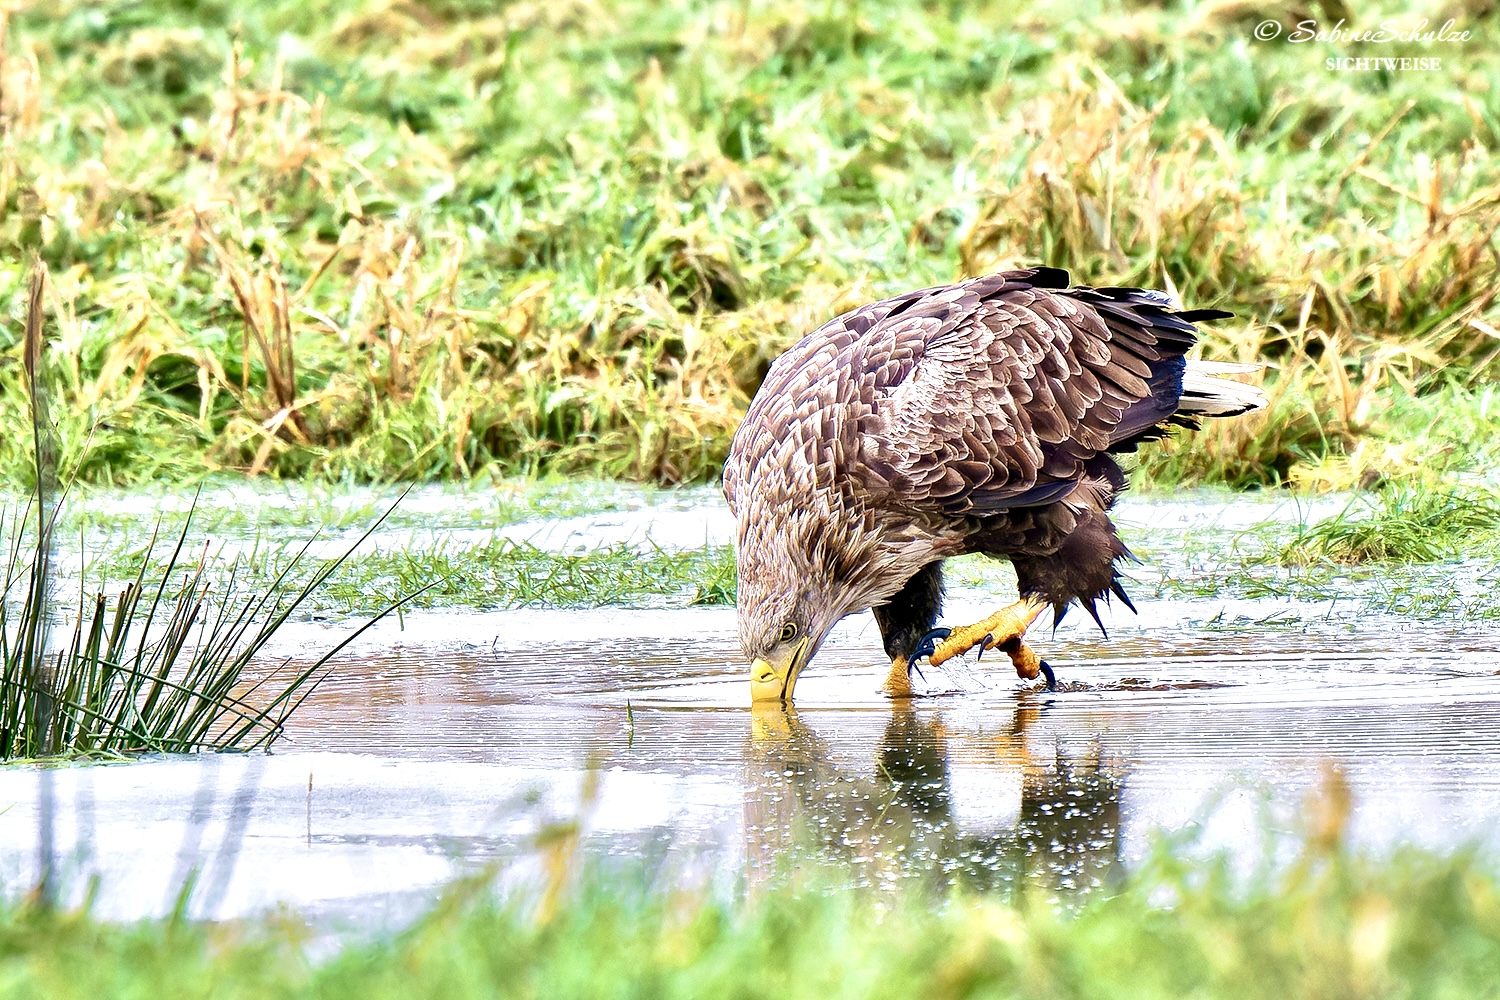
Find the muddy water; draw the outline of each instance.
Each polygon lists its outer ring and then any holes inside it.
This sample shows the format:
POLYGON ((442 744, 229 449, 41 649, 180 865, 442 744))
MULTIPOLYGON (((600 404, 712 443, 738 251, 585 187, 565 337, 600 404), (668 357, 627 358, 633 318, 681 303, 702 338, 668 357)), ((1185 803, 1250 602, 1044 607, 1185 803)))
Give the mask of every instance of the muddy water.
MULTIPOLYGON (((191 880, 190 912, 221 917, 289 903, 315 915, 367 924, 401 919, 428 903, 453 875, 494 863, 507 879, 537 878, 537 834, 581 818, 584 850, 596 857, 644 860, 674 878, 717 881, 731 888, 817 865, 832 880, 863 884, 1041 885, 1064 892, 1103 884, 1146 853, 1155 833, 1202 821, 1202 847, 1252 851, 1266 829, 1295 831, 1329 764, 1343 771, 1354 796, 1350 835, 1368 845, 1413 841, 1439 847, 1493 839, 1500 808, 1500 630, 1496 626, 1358 615, 1336 604, 1201 599, 1140 602, 1140 615, 1109 615, 1110 639, 1074 620, 1035 639, 1062 682, 1052 694, 1015 678, 1001 661, 928 670, 919 699, 895 705, 875 693, 883 674, 877 633, 868 614, 845 621, 799 683, 797 711, 751 711, 730 609, 426 612, 372 630, 303 709, 273 755, 162 759, 122 766, 0 770, 0 885, 30 886, 45 855, 75 899, 97 875, 97 910, 119 916, 170 910, 191 880)), ((947 618, 966 621, 992 611, 997 596, 974 588, 952 595, 947 618)), ((337 628, 304 623, 285 638, 289 649, 326 645, 337 628)))

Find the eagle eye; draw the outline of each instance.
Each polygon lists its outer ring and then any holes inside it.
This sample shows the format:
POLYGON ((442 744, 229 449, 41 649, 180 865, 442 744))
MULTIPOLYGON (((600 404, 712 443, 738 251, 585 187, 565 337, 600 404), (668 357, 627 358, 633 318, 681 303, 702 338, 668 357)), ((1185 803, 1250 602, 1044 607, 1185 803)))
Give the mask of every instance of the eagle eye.
POLYGON ((798 633, 798 626, 792 622, 787 622, 782 627, 779 634, 779 642, 786 643, 795 639, 798 633))

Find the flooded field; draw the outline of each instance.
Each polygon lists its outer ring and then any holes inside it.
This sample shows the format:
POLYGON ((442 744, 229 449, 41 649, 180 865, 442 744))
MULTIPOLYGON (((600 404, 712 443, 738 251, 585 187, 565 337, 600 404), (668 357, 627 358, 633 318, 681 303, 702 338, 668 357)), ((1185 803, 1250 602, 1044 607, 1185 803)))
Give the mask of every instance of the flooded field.
MULTIPOLYGON (((1058 671, 1056 693, 1016 679, 1002 658, 928 669, 916 700, 894 704, 876 692, 885 670, 871 616, 846 619, 799 683, 797 711, 751 709, 730 607, 671 606, 425 610, 383 623, 356 642, 271 754, 154 759, 132 764, 0 769, 0 885, 27 887, 47 855, 75 898, 96 882, 96 910, 112 917, 171 911, 192 877, 190 912, 221 917, 286 904, 339 921, 380 924, 418 911, 455 875, 498 862, 506 878, 533 877, 541 843, 576 819, 592 856, 642 859, 674 877, 750 886, 776 873, 818 865, 845 882, 1002 885, 1030 882, 1065 891, 1101 884, 1147 851, 1155 834, 1201 824, 1201 849, 1252 850, 1268 831, 1300 828, 1305 799, 1331 765, 1345 773, 1353 793, 1352 836, 1369 845, 1411 841, 1441 847, 1491 839, 1500 807, 1500 624, 1448 614, 1424 618, 1369 610, 1368 602, 1234 596, 1140 598, 1138 617, 1117 607, 1106 617, 1110 638, 1072 616, 1053 635, 1039 625, 1033 641, 1058 671)), ((1207 499, 1188 504, 1132 500, 1120 512, 1133 543, 1157 556, 1135 574, 1147 594, 1160 578, 1188 574, 1231 534, 1286 515, 1284 503, 1207 499), (1197 538, 1191 554, 1172 539, 1197 538)), ((687 547, 724 540, 724 512, 703 495, 689 503, 518 521, 501 529, 547 549, 570 550, 598 543, 687 547)), ((955 573, 945 617, 955 622, 980 617, 1011 596, 1005 575, 964 567, 955 573)), ((303 621, 278 640, 283 654, 328 646, 350 623, 303 621)))

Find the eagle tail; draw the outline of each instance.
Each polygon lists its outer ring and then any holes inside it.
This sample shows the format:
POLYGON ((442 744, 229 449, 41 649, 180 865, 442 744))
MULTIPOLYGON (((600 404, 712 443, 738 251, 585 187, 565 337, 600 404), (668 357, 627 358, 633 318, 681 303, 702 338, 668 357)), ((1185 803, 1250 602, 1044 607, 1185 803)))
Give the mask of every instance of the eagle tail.
POLYGON ((1182 378, 1182 387, 1176 414, 1188 417, 1230 417, 1261 409, 1268 405, 1267 397, 1259 387, 1221 376, 1256 372, 1262 369, 1261 365, 1188 360, 1182 378))

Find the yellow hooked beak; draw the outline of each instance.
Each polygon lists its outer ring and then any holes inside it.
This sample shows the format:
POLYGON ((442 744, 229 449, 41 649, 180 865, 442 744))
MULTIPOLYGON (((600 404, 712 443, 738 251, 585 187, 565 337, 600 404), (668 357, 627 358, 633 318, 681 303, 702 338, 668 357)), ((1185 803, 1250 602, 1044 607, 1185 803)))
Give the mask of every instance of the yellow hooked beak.
POLYGON ((751 703, 778 702, 791 704, 795 683, 806 662, 809 643, 808 637, 803 639, 790 648, 785 660, 777 663, 758 658, 751 664, 751 703))

